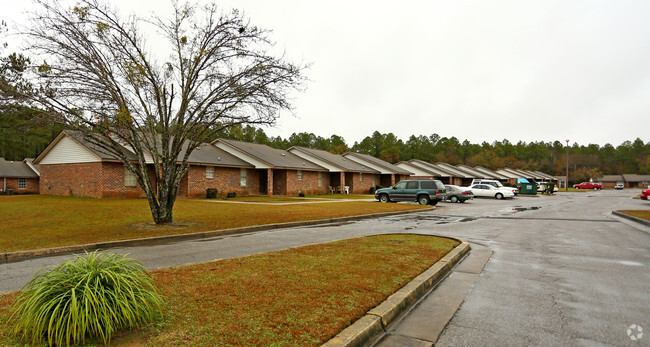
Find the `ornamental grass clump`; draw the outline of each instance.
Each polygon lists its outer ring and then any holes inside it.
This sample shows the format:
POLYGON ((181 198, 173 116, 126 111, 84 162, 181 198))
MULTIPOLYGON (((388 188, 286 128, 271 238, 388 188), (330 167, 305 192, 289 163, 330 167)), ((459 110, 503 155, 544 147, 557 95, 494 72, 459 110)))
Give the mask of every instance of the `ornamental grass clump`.
POLYGON ((106 345, 117 330, 138 327, 162 315, 163 301, 155 287, 152 279, 142 264, 137 261, 118 254, 100 253, 96 251, 85 256, 69 260, 50 271, 40 273, 25 286, 15 302, 13 317, 15 334, 33 344, 45 343, 58 346, 84 343, 86 338, 98 338, 106 345))

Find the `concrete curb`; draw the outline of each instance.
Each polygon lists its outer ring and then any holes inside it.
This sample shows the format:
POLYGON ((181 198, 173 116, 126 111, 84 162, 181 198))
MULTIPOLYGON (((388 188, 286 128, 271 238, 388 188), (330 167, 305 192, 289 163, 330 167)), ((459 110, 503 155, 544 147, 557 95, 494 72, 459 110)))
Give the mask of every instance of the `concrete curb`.
POLYGON ((448 273, 470 250, 470 244, 463 240, 452 238, 461 242, 460 244, 432 266, 399 290, 390 296, 382 303, 368 312, 358 320, 325 343, 324 347, 355 346, 368 346, 375 342, 383 333, 387 331, 390 325, 395 322, 445 277, 448 273))
POLYGON ((637 217, 630 215, 617 211, 612 211, 612 214, 621 217, 650 227, 650 221, 637 217))
POLYGON ((317 220, 280 223, 228 229, 182 234, 132 239, 101 242, 77 245, 12 252, 0 253, 0 264, 20 261, 35 258, 53 255, 119 247, 138 246, 160 244, 172 242, 215 237, 252 232, 285 228, 351 221, 377 217, 405 214, 428 211, 432 209, 423 209, 400 211, 385 212, 343 217, 332 218, 317 220))

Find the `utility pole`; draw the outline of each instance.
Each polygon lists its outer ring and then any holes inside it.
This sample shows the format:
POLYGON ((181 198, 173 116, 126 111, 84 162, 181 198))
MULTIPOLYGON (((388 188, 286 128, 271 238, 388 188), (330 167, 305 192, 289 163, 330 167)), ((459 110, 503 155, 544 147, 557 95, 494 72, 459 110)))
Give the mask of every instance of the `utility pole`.
POLYGON ((566 151, 566 174, 565 191, 569 192, 568 191, 569 177, 569 139, 566 139, 567 148, 566 151))

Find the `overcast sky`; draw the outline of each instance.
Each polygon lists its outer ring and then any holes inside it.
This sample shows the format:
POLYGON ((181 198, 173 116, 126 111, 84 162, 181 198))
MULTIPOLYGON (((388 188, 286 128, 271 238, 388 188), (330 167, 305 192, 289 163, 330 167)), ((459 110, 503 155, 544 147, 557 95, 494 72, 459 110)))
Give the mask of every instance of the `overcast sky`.
MULTIPOLYGON (((437 134, 477 143, 507 139, 512 142, 551 141, 568 139, 581 145, 610 143, 616 146, 626 140, 650 141, 650 0, 593 1, 341 1, 229 0, 216 2, 227 8, 239 8, 246 12, 254 25, 274 30, 273 38, 292 60, 313 63, 306 73, 309 80, 306 91, 295 95, 296 117, 283 112, 275 128, 265 128, 267 134, 286 138, 295 132, 312 132, 320 136, 340 135, 351 145, 378 130, 383 133, 391 132, 406 141, 410 135, 437 134)), ((164 0, 114 0, 114 4, 125 12, 137 11, 142 15, 171 8, 164 0)), ((20 13, 30 6, 22 1, 3 0, 1 19, 22 22, 20 13)))

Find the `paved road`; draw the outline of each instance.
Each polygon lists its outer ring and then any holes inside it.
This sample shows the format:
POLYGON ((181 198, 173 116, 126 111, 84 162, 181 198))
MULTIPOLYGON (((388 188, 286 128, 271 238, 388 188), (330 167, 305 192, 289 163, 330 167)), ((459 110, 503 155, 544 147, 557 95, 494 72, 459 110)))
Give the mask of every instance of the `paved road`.
MULTIPOLYGON (((551 197, 521 197, 511 200, 477 200, 462 204, 442 204, 434 211, 333 225, 295 228, 146 247, 135 247, 110 250, 115 252, 128 253, 151 269, 252 254, 309 244, 381 233, 416 233, 458 236, 494 252, 465 301, 437 341, 437 345, 620 345, 632 343, 626 331, 634 323, 648 330, 638 343, 649 345, 650 341, 650 241, 650 228, 637 228, 609 214, 612 209, 650 209, 650 204, 644 201, 630 199, 633 192, 626 190, 561 194, 551 197)), ((44 266, 61 262, 67 256, 58 256, 0 265, 0 291, 16 290, 29 280, 35 271, 44 266)))

